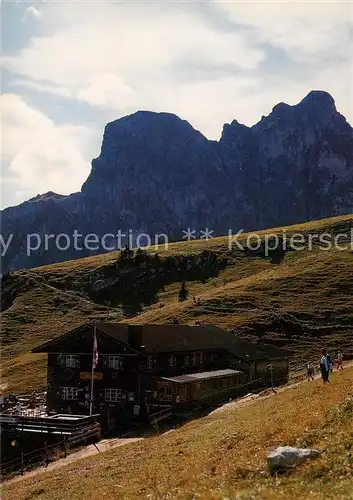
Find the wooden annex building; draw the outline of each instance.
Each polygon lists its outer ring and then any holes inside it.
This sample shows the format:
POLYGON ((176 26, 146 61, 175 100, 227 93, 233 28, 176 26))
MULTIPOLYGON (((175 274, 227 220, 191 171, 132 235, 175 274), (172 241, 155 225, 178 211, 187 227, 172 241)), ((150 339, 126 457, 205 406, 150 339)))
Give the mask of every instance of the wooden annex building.
POLYGON ((134 422, 148 420, 152 415, 167 409, 175 410, 225 401, 232 397, 240 396, 256 388, 287 383, 289 371, 287 351, 271 345, 256 345, 240 340, 233 334, 213 326, 163 325, 156 324, 134 325, 119 323, 98 323, 83 325, 35 348, 32 352, 48 354, 47 393, 47 410, 60 413, 89 414, 91 389, 93 388, 93 413, 100 414, 102 429, 113 430, 130 425, 134 422), (97 365, 92 372, 94 335, 96 336, 98 354, 97 365))

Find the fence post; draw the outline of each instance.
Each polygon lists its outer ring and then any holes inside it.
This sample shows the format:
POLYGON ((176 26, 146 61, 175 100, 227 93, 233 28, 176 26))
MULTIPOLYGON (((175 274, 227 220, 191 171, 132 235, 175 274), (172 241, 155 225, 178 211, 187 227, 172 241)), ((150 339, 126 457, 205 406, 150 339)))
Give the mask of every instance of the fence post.
POLYGON ((156 429, 157 433, 158 435, 159 433, 159 429, 158 422, 155 416, 154 421, 154 425, 156 429))
POLYGON ((21 452, 21 476, 25 475, 24 474, 24 455, 22 450, 21 452))
POLYGON ((276 393, 275 389, 274 388, 274 379, 273 374, 274 370, 274 366, 272 363, 268 365, 269 371, 270 369, 270 374, 271 388, 274 393, 276 393))
POLYGON ((45 469, 49 464, 49 456, 47 448, 47 443, 46 441, 44 445, 45 451, 45 469))
POLYGON ((67 455, 67 449, 66 440, 66 436, 64 436, 64 456, 66 459, 67 455))

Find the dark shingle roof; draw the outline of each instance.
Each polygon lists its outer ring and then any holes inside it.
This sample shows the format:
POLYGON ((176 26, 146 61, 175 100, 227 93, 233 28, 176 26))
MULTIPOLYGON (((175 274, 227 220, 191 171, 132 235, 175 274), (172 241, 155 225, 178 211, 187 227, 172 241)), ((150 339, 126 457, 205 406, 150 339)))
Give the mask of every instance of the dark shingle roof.
POLYGON ((187 351, 201 349, 224 349, 224 340, 220 334, 224 331, 208 326, 200 326, 178 325, 148 324, 142 326, 142 344, 147 352, 187 351))
MULTIPOLYGON (((240 339, 234 334, 211 325, 194 326, 175 324, 156 324, 134 325, 122 323, 96 323, 97 330, 120 342, 132 345, 129 339, 129 334, 136 334, 139 338, 138 346, 134 344, 134 348, 144 353, 149 353, 202 350, 226 350, 243 360, 283 358, 288 357, 289 352, 272 345, 266 345, 254 344, 240 339)), ((31 352, 46 352, 46 348, 57 342, 64 336, 69 336, 84 327, 93 325, 82 325, 82 326, 52 340, 36 348, 31 352)))

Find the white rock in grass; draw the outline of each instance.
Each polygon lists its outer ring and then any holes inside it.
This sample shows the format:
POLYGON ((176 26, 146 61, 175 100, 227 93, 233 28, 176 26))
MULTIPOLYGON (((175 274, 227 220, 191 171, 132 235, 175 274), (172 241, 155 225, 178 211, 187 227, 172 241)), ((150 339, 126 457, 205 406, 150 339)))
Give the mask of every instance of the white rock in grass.
POLYGON ((303 461, 309 459, 316 458, 320 456, 320 452, 314 449, 302 449, 288 446, 280 447, 268 454, 268 466, 271 471, 281 469, 286 469, 294 467, 303 461))

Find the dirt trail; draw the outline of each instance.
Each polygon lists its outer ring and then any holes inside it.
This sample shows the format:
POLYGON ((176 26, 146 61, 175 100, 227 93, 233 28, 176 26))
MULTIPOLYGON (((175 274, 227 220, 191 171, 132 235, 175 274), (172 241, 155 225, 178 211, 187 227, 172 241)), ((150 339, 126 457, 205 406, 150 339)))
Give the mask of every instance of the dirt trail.
MULTIPOLYGON (((18 476, 5 482, 8 484, 19 481, 25 478, 31 477, 41 473, 46 473, 64 466, 83 458, 136 442, 146 438, 138 437, 125 438, 121 438, 105 439, 84 448, 67 456, 67 458, 60 459, 51 463, 46 467, 41 467, 25 474, 24 476, 18 476)), ((277 394, 305 383, 311 383, 304 379, 295 383, 277 388, 275 388, 275 392, 271 389, 267 389, 257 394, 250 394, 232 402, 224 404, 224 405, 209 413, 209 415, 216 415, 221 412, 244 407, 259 399, 263 399, 274 396, 277 394)), ((344 364, 344 369, 353 367, 353 362, 344 364)), ((166 434, 175 430, 171 429, 162 434, 166 434)), ((319 374, 316 374, 315 379, 321 378, 319 374)))
MULTIPOLYGON (((271 388, 267 389, 257 394, 250 394, 244 397, 234 401, 227 403, 224 405, 211 412, 210 415, 215 415, 218 413, 225 411, 243 407, 248 405, 254 401, 267 398, 273 396, 277 394, 306 383, 311 383, 305 377, 297 382, 286 385, 276 388, 275 387, 273 391, 271 388)), ((346 363, 344 365, 344 369, 348 368, 353 367, 353 362, 346 363)), ((321 375, 317 373, 314 377, 315 380, 320 379, 321 375)), ((334 370, 336 372, 338 371, 334 370)))

